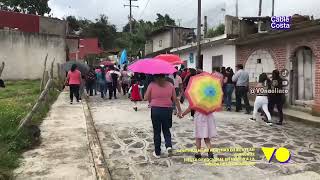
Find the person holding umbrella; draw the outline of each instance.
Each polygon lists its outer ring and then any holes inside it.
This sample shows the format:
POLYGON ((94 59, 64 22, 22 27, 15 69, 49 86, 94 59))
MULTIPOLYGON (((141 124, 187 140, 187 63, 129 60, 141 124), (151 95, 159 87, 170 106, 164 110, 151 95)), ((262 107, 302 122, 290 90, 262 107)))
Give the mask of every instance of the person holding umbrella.
POLYGON ((189 107, 178 117, 182 118, 193 110, 195 111, 194 117, 195 133, 196 146, 198 151, 194 157, 198 159, 202 157, 200 152, 201 146, 201 141, 203 138, 208 149, 208 158, 213 158, 214 156, 211 150, 212 146, 211 143, 210 138, 217 137, 217 131, 214 117, 213 112, 221 110, 222 106, 222 100, 223 94, 221 82, 219 78, 215 77, 208 73, 202 73, 192 77, 189 82, 188 86, 186 90, 186 95, 189 102, 189 107))
POLYGON ((145 60, 140 60, 133 64, 129 66, 129 70, 137 73, 141 73, 150 74, 154 75, 154 82, 150 83, 145 94, 144 100, 149 102, 151 109, 151 117, 153 129, 155 151, 154 149, 153 156, 156 158, 160 158, 161 152, 161 133, 162 131, 165 141, 165 145, 167 150, 170 156, 172 153, 172 144, 170 128, 171 128, 172 110, 172 104, 175 100, 177 107, 178 111, 178 115, 181 115, 181 111, 180 104, 176 96, 174 85, 167 81, 165 74, 172 74, 177 71, 171 64, 161 60, 155 59, 143 59, 145 60))
POLYGON ((77 102, 80 102, 79 89, 80 89, 81 79, 81 73, 78 69, 77 71, 77 66, 78 65, 74 64, 71 66, 71 70, 69 71, 67 75, 66 84, 68 84, 70 88, 70 104, 73 104, 73 98, 75 95, 77 102))

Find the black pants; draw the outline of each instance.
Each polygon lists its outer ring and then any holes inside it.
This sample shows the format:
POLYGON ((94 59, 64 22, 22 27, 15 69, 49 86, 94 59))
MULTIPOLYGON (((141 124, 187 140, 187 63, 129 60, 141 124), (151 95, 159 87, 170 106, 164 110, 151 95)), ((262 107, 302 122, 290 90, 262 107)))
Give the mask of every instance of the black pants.
POLYGON ((247 112, 250 112, 251 110, 247 94, 248 92, 248 88, 243 86, 237 86, 236 89, 236 110, 239 111, 242 109, 242 105, 241 102, 243 98, 245 105, 245 107, 247 112))
POLYGON ((112 83, 107 83, 108 88, 109 92, 109 99, 112 99, 113 95, 114 97, 115 98, 116 98, 117 86, 118 85, 114 82, 110 82, 112 83))
POLYGON ((170 121, 172 121, 172 108, 152 107, 151 110, 151 116, 153 128, 154 135, 154 139, 155 151, 156 155, 160 155, 161 151, 161 132, 162 130, 163 134, 165 140, 165 144, 166 148, 171 147, 172 147, 171 134, 170 130, 171 124, 170 126, 170 121))
POLYGON ((87 88, 86 86, 87 93, 91 96, 93 96, 94 87, 95 85, 95 81, 88 81, 87 84, 87 88))
POLYGON ((280 121, 279 122, 283 123, 283 111, 284 97, 281 95, 277 96, 270 96, 269 99, 269 103, 268 105, 269 111, 271 115, 272 116, 274 112, 274 108, 276 105, 278 112, 280 121))
POLYGON ((124 83, 122 83, 122 87, 123 93, 125 96, 128 91, 128 84, 124 83))
POLYGON ((70 101, 73 102, 73 97, 75 96, 78 102, 80 100, 79 93, 80 85, 69 85, 70 87, 70 101))

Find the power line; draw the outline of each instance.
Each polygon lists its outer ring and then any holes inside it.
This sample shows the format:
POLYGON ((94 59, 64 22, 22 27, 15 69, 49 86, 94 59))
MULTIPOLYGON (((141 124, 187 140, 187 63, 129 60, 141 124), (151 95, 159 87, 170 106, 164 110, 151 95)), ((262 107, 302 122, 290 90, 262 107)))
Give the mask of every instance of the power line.
POLYGON ((151 0, 148 0, 145 6, 140 15, 138 19, 140 19, 142 16, 150 1, 151 0))

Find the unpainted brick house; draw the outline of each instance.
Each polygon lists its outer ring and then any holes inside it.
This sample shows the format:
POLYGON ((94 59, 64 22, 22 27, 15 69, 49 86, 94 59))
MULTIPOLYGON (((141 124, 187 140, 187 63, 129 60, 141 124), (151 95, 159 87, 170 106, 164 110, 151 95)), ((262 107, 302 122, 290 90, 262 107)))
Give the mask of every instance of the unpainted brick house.
POLYGON ((236 46, 236 64, 243 64, 245 68, 250 74, 250 81, 252 86, 257 82, 257 78, 262 72, 271 73, 275 69, 282 70, 287 69, 289 73, 287 77, 288 83, 287 89, 289 90, 286 96, 286 104, 290 107, 310 112, 316 115, 320 115, 320 20, 313 20, 313 17, 294 15, 292 22, 291 29, 286 31, 281 31, 271 30, 269 25, 270 21, 270 17, 246 18, 240 20, 230 17, 226 28, 227 33, 231 36, 237 35, 235 42, 236 46))

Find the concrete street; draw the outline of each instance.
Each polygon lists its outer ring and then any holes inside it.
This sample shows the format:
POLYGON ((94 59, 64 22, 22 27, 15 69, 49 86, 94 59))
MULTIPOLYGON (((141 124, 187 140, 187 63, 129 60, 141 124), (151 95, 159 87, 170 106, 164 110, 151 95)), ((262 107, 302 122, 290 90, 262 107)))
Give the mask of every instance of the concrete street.
MULTIPOLYGON (((234 166, 214 167, 206 166, 204 162, 184 162, 184 158, 192 158, 194 153, 181 153, 175 152, 172 157, 167 157, 166 152, 161 159, 156 159, 152 156, 153 148, 153 137, 152 126, 150 118, 150 110, 145 102, 139 105, 139 111, 135 112, 132 108, 132 102, 125 97, 115 100, 103 100, 97 96, 90 98, 90 105, 92 114, 110 172, 113 179, 214 179, 320 179, 320 133, 319 128, 287 120, 283 126, 279 126, 275 125, 271 127, 261 121, 253 122, 247 120, 250 116, 243 113, 229 112, 222 112, 216 113, 216 120, 219 137, 213 140, 213 145, 217 148, 242 147, 247 148, 252 147, 256 148, 254 157, 256 164, 249 166, 234 166), (291 153, 291 160, 286 164, 281 164, 274 159, 269 164, 261 151, 260 147, 286 147, 291 153)), ((174 150, 178 150, 195 148, 193 130, 194 126, 192 121, 186 117, 180 120, 175 116, 172 130, 174 150)), ((227 157, 229 153, 216 153, 215 156, 219 158, 227 157)))

